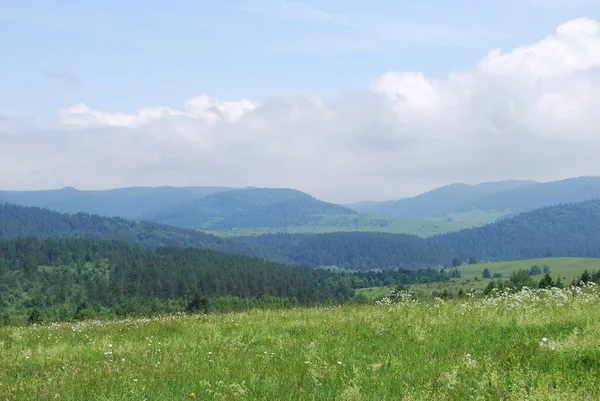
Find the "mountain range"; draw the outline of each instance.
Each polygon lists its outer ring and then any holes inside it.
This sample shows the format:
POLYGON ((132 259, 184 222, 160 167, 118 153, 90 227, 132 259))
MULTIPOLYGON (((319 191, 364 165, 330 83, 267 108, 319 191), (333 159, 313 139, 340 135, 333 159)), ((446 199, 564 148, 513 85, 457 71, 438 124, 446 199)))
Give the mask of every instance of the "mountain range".
POLYGON ((507 181, 491 182, 474 185, 462 184, 454 184, 438 188, 414 197, 382 202, 361 202, 347 206, 361 213, 379 216, 384 216, 418 218, 427 218, 444 217, 454 214, 467 213, 475 211, 500 212, 504 214, 513 214, 562 203, 570 203, 600 198, 600 177, 578 177, 563 180, 547 182, 523 181, 507 181))
POLYGON ((283 232, 312 234, 345 231, 383 232, 413 234, 423 237, 479 226, 542 207, 600 198, 600 177, 580 177, 557 181, 544 182, 508 180, 471 185, 459 183, 438 188, 415 197, 383 202, 364 202, 342 205, 325 202, 298 190, 281 188, 178 187, 137 187, 95 191, 82 191, 70 187, 57 190, 33 191, 0 191, 0 202, 45 208, 61 212, 74 213, 80 212, 139 221, 144 221, 229 235, 252 235, 283 232))

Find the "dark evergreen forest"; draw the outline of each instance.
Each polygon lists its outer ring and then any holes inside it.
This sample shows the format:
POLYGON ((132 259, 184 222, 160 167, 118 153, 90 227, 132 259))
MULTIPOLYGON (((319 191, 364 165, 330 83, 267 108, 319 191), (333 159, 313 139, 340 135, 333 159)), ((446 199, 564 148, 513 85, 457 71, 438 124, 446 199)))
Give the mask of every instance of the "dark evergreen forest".
POLYGON ((200 299, 206 307, 212 305, 226 311, 242 299, 275 306, 288 305, 310 305, 345 302, 353 298, 355 288, 430 282, 449 279, 445 273, 432 269, 398 269, 375 272, 335 272, 330 270, 278 264, 253 257, 192 248, 166 247, 154 250, 123 242, 81 238, 41 239, 30 238, 0 239, 0 314, 8 321, 14 316, 24 316, 35 311, 50 319, 67 319, 79 316, 147 314, 171 311, 184 311, 200 299))

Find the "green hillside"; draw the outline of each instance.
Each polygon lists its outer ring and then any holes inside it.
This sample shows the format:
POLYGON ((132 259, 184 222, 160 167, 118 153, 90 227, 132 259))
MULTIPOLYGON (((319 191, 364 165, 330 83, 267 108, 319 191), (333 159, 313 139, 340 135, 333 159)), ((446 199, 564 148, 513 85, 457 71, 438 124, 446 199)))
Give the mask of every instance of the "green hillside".
POLYGON ((349 215, 313 215, 310 222, 302 225, 294 225, 283 228, 279 227, 256 227, 236 228, 226 231, 202 230, 220 236, 248 236, 282 232, 314 234, 338 232, 379 232, 416 235, 420 237, 428 237, 438 234, 442 234, 493 222, 504 213, 499 213, 480 211, 474 211, 467 213, 457 213, 445 218, 426 218, 422 219, 398 217, 392 218, 388 217, 353 214, 349 215))
POLYGON ((547 266, 551 269, 551 275, 555 278, 561 277, 564 282, 569 283, 575 278, 579 277, 584 270, 593 271, 600 270, 600 258, 580 258, 558 257, 543 258, 514 261, 484 263, 472 265, 466 265, 461 268, 461 278, 466 279, 473 279, 478 276, 480 279, 484 269, 488 269, 492 275, 499 272, 504 278, 508 278, 512 272, 521 269, 528 270, 535 265, 542 267, 547 266))
MULTIPOLYGON (((448 281, 414 284, 410 286, 412 290, 426 297, 431 297, 433 293, 440 293, 446 290, 455 296, 461 288, 465 293, 473 289, 484 289, 489 283, 491 279, 482 278, 483 271, 487 268, 491 275, 502 274, 501 280, 508 280, 511 274, 518 270, 530 270, 532 266, 539 266, 542 270, 542 275, 531 276, 536 282, 542 278, 544 265, 549 267, 553 280, 560 278, 565 285, 569 285, 573 279, 578 279, 585 270, 592 272, 600 271, 600 258, 582 258, 555 257, 551 258, 543 258, 514 261, 484 263, 460 266, 461 278, 452 278, 448 281)), ((393 287, 384 286, 380 287, 358 289, 355 293, 363 295, 371 299, 376 299, 390 295, 393 287)))
POLYGON ((492 300, 476 298, 433 302, 415 302, 321 308, 296 308, 285 310, 256 310, 240 313, 158 317, 112 321, 88 321, 29 327, 0 327, 2 346, 1 392, 7 400, 57 399, 62 400, 345 400, 349 401, 386 400, 598 400, 600 396, 598 334, 600 330, 600 298, 597 290, 585 288, 581 293, 567 290, 531 297, 515 294, 492 300))

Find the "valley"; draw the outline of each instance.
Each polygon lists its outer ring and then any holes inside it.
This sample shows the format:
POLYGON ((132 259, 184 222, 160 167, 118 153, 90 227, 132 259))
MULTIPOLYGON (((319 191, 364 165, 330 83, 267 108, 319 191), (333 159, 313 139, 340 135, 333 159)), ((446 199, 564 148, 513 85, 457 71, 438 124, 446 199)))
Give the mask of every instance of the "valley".
POLYGON ((107 399, 139 397, 182 399, 254 399, 319 394, 324 399, 369 399, 401 394, 412 399, 454 399, 474 394, 487 398, 526 393, 535 397, 596 397, 598 384, 586 362, 594 353, 589 333, 593 332, 600 281, 600 199, 595 198, 595 179, 573 179, 568 185, 521 182, 492 183, 473 187, 458 185, 433 191, 433 204, 446 208, 437 196, 441 193, 454 208, 431 211, 431 194, 408 200, 411 216, 366 214, 350 207, 323 202, 298 190, 206 187, 175 188, 135 188, 95 192, 68 189, 30 193, 0 193, 0 299, 0 346, 6 366, 0 374, 0 393, 9 399, 52 397, 77 400, 84 394, 107 399), (542 187, 543 203, 527 194, 535 208, 500 199, 513 199, 512 191, 536 191, 542 187), (538 378, 549 371, 563 378, 560 385, 549 386, 538 378), (66 361, 79 367, 66 376, 60 366, 66 361), (490 375, 494 380, 473 383, 472 375, 490 375), (555 188, 567 188, 572 202, 564 203, 565 195, 555 188), (389 348, 401 336, 412 339, 389 348), (20 384, 13 377, 24 378, 29 384, 20 384))

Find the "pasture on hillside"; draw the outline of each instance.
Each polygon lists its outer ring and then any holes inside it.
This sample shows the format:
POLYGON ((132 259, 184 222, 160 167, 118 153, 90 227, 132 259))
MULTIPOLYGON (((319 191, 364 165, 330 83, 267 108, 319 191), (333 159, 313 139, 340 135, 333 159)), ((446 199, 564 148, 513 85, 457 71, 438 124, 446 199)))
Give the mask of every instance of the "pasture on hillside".
POLYGON ((291 225, 285 228, 264 227, 241 228, 228 231, 220 231, 202 230, 208 233, 220 236, 248 236, 284 232, 306 234, 331 233, 340 231, 351 232, 380 232, 416 235, 424 238, 439 234, 443 234, 494 222, 498 218, 508 212, 491 212, 476 210, 470 212, 454 213, 445 217, 433 218, 414 218, 359 215, 315 215, 313 222, 303 225, 291 225))
MULTIPOLYGON (((594 272, 600 270, 600 259, 596 258, 553 257, 547 258, 532 259, 513 261, 484 263, 460 266, 461 278, 454 278, 447 282, 436 282, 409 286, 412 291, 429 298, 433 293, 439 293, 445 290, 451 293, 455 294, 461 289, 465 292, 475 289, 484 289, 491 279, 482 278, 483 271, 487 268, 492 276, 496 273, 502 274, 502 280, 508 280, 512 272, 522 269, 529 271, 532 266, 539 266, 542 270, 542 274, 531 277, 537 282, 543 277, 543 266, 548 266, 551 272, 550 274, 554 280, 560 277, 564 285, 570 285, 573 279, 579 278, 584 271, 594 272)), ((357 294, 363 295, 370 299, 377 299, 388 295, 394 288, 388 287, 357 289, 357 294)), ((448 267, 447 271, 452 270, 448 267)))
POLYGON ((0 327, 0 352, 3 364, 0 373, 0 398, 4 400, 50 399, 75 400, 473 400, 501 400, 512 399, 551 400, 598 399, 600 395, 600 293, 594 284, 583 288, 554 289, 495 295, 488 298, 469 297, 450 301, 415 301, 403 294, 395 299, 385 299, 377 305, 270 311, 254 311, 221 315, 173 316, 105 322, 89 321, 20 328, 0 327))

